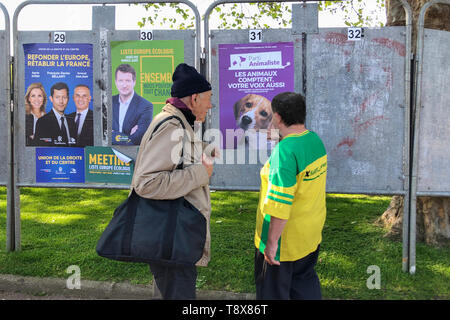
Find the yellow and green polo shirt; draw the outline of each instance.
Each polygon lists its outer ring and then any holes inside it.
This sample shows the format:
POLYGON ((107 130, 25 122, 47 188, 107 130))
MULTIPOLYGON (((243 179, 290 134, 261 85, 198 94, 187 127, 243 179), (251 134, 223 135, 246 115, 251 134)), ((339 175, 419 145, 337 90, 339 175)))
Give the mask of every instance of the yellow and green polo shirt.
POLYGON ((267 240, 271 216, 287 220, 278 244, 278 250, 275 259, 279 261, 295 261, 304 257, 315 250, 322 240, 322 231, 326 215, 326 186, 327 156, 325 148, 320 138, 316 133, 307 130, 300 134, 290 134, 283 138, 276 146, 261 171, 261 187, 256 219, 256 228, 254 240, 255 245, 263 254, 267 240))

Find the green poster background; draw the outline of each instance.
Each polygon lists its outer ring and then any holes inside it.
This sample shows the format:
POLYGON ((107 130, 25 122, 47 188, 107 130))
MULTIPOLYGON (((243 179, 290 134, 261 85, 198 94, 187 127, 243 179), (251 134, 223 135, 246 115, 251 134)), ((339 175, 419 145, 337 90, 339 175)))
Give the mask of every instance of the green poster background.
POLYGON ((134 170, 134 160, 127 164, 121 161, 115 154, 111 147, 89 147, 85 147, 85 183, 110 183, 131 184, 131 182, 134 170))
POLYGON ((172 83, 172 75, 177 65, 184 62, 184 40, 154 40, 152 41, 111 41, 112 93, 113 96, 118 93, 115 83, 115 69, 121 64, 130 64, 136 71, 136 79, 135 92, 153 104, 153 115, 159 114, 166 101, 170 96, 170 91, 172 83))

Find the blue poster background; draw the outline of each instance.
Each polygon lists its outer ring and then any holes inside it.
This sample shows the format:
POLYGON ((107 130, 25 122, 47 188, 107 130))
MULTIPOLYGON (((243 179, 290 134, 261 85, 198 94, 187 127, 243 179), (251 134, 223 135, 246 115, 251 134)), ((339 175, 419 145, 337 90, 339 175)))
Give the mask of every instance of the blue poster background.
POLYGON ((45 89, 48 98, 46 108, 46 114, 52 109, 52 104, 49 98, 51 94, 50 90, 53 84, 60 82, 65 82, 69 88, 69 101, 64 114, 68 114, 76 111, 75 105, 73 99, 73 93, 76 85, 83 84, 89 87, 92 99, 88 108, 93 110, 93 48, 92 44, 64 44, 34 43, 23 45, 25 62, 25 94, 28 87, 31 83, 40 82, 45 89))
POLYGON ((82 148, 64 147, 54 148, 36 148, 36 183, 85 183, 84 149, 82 148))

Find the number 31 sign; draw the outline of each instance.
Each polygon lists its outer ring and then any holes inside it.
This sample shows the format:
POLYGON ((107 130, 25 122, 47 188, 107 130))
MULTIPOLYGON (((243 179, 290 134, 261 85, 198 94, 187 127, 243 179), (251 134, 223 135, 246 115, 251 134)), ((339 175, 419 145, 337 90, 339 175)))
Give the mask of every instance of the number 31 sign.
POLYGON ((262 30, 249 30, 249 42, 251 43, 262 42, 262 30))

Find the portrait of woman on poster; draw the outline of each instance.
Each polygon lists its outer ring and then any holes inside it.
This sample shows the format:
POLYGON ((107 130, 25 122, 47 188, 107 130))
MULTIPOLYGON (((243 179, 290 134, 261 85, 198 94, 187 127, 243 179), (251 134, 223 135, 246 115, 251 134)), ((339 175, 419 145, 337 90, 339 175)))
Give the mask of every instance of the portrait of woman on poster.
POLYGON ((33 141, 35 133, 35 129, 37 120, 45 114, 45 109, 47 101, 47 97, 44 89, 41 83, 31 83, 26 92, 25 98, 26 120, 26 124, 25 128, 26 132, 26 145, 29 146, 33 145, 33 141))

